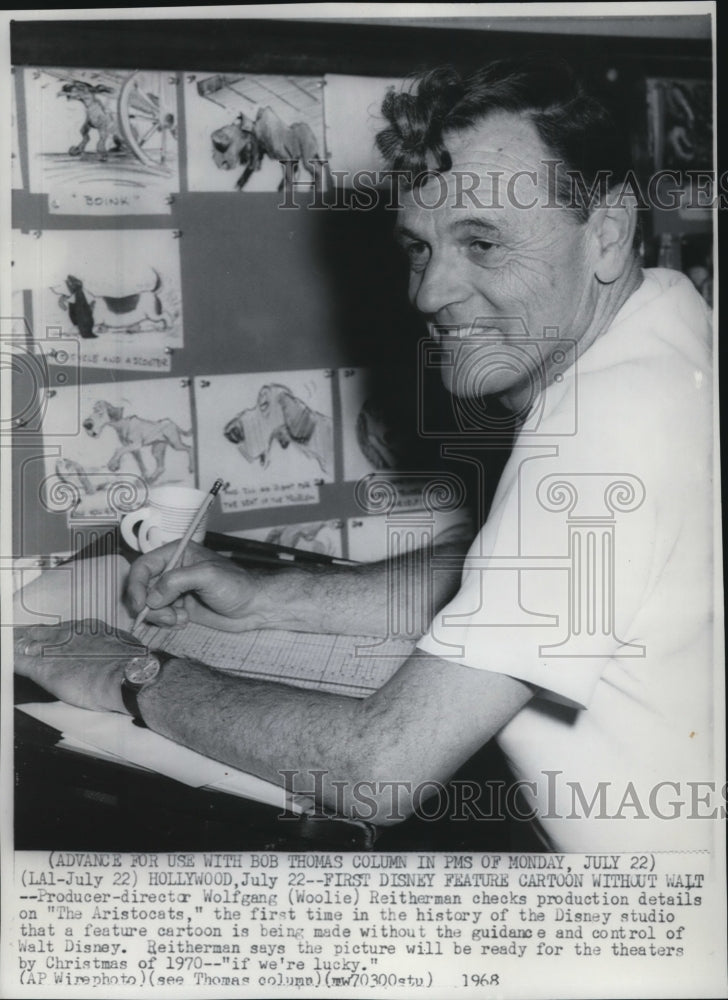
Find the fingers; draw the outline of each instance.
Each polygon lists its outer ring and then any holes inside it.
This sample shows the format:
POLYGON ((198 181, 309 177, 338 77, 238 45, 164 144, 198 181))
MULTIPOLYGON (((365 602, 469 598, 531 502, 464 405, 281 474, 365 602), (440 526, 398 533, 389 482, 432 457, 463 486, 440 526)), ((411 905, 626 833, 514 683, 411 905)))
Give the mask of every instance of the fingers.
POLYGON ((39 625, 19 627, 14 628, 14 650, 16 654, 28 656, 36 656, 41 654, 44 648, 58 645, 62 642, 68 641, 71 623, 63 622, 54 626, 39 625))
POLYGON ((211 566, 204 563, 196 563, 189 566, 180 567, 163 574, 155 580, 146 593, 146 601, 151 610, 174 604, 177 599, 188 593, 200 593, 204 592, 208 584, 211 566))
POLYGON ((190 615, 185 606, 186 602, 194 603, 193 598, 187 597, 178 599, 173 605, 165 606, 155 609, 150 609, 147 614, 146 619, 151 624, 173 628, 178 627, 182 627, 190 621, 190 615))
POLYGON ((18 656, 24 656, 37 655, 39 643, 31 635, 31 630, 24 628, 16 628, 14 634, 14 653, 18 656))
POLYGON ((146 603, 146 594, 152 581, 163 572, 167 561, 161 548, 153 550, 135 560, 130 569, 126 584, 126 596, 128 604, 134 613, 138 613, 146 603))
MULTIPOLYGON (((176 549, 177 543, 173 542, 152 550, 136 559, 130 570, 126 587, 126 596, 130 608, 136 615, 147 603, 151 607, 158 607, 160 604, 151 604, 148 600, 149 593, 165 572, 166 568, 176 549)), ((183 566, 190 566, 200 563, 213 555, 210 551, 195 543, 190 542, 185 551, 183 559, 183 566)))
POLYGON ((172 607, 160 607, 162 608, 150 610, 146 616, 146 622, 154 625, 174 628, 179 624, 176 609, 172 607))

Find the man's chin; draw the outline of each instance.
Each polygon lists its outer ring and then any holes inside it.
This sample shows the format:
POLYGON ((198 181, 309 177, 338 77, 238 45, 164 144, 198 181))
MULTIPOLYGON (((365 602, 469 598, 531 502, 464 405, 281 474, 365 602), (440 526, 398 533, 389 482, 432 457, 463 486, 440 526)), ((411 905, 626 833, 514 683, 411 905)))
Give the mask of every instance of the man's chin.
POLYGON ((442 368, 442 382, 444 387, 457 402, 456 408, 460 414, 468 414, 468 423, 485 428, 491 426, 500 426, 504 420, 520 420, 530 411, 541 390, 541 385, 534 383, 535 375, 532 379, 514 378, 509 372, 491 373, 488 378, 473 380, 455 370, 442 368))
POLYGON ((506 397, 511 394, 518 391, 519 379, 512 373, 506 371, 498 372, 490 372, 485 374, 459 370, 447 367, 442 369, 441 377, 444 388, 453 396, 461 400, 476 400, 488 397, 506 397))

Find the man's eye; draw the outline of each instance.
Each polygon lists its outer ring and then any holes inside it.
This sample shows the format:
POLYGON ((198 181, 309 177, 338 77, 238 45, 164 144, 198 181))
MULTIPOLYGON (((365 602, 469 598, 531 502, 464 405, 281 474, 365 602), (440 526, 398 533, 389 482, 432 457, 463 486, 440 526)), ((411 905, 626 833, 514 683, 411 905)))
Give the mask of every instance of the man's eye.
POLYGON ((473 239, 468 244, 468 253, 472 260, 477 264, 492 266, 499 264, 502 260, 504 255, 504 248, 500 245, 491 241, 479 239, 473 239))
POLYGON ((472 240, 470 244, 470 248, 473 253, 483 255, 492 250, 496 245, 495 243, 484 240, 472 240))
POLYGON ((415 271, 423 270, 427 265, 430 258, 430 248, 425 242, 414 241, 405 245, 404 249, 411 269, 415 271))

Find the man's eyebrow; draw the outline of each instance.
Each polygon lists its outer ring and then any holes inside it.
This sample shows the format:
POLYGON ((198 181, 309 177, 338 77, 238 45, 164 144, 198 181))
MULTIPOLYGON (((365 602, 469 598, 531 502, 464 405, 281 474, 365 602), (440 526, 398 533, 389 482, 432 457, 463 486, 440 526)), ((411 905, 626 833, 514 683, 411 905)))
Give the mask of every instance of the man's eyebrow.
POLYGON ((408 238, 420 242, 424 242, 423 237, 404 225, 396 224, 394 230, 394 239, 397 241, 408 238))
POLYGON ((502 231, 500 227, 494 223, 477 216, 470 216, 458 219, 449 226, 450 230, 456 232, 464 230, 471 230, 476 229, 488 235, 499 235, 502 231))

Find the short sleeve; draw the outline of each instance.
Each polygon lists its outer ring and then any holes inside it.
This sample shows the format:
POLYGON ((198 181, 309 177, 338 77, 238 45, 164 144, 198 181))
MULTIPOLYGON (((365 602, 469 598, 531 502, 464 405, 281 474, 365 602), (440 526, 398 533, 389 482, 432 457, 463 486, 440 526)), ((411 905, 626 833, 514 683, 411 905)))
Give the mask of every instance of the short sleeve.
MULTIPOLYGON (((586 707, 607 664, 617 658, 644 659, 646 646, 633 625, 654 581, 659 557, 657 545, 658 496, 666 494, 658 479, 663 460, 656 461, 650 420, 637 422, 629 402, 618 410, 600 378, 590 377, 581 386, 593 390, 589 402, 580 407, 578 433, 567 439, 519 440, 503 474, 490 515, 465 559, 460 591, 436 616, 418 645, 424 651, 466 666, 507 674, 537 687, 547 696, 586 707)), ((662 548, 669 542, 663 531, 662 548)))

